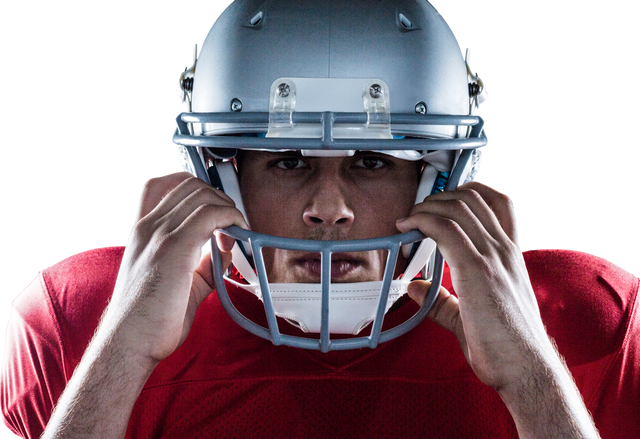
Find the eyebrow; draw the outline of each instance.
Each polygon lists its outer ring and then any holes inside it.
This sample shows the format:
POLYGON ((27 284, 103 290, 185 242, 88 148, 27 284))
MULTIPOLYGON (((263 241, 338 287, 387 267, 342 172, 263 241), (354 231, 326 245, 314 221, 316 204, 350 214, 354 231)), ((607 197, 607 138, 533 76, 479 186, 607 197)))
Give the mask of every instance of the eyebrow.
MULTIPOLYGON (((279 157, 291 157, 309 159, 318 159, 323 157, 311 156, 304 156, 300 150, 271 151, 257 150, 244 150, 243 153, 250 153, 254 160, 266 160, 268 161, 276 159, 279 157)), ((356 150, 355 153, 352 157, 356 157, 364 155, 371 156, 377 156, 390 158, 394 158, 378 151, 356 150)))
POLYGON ((250 152, 255 158, 260 159, 267 159, 271 160, 279 156, 288 156, 303 157, 300 151, 301 150, 278 151, 264 151, 246 150, 243 152, 250 152))

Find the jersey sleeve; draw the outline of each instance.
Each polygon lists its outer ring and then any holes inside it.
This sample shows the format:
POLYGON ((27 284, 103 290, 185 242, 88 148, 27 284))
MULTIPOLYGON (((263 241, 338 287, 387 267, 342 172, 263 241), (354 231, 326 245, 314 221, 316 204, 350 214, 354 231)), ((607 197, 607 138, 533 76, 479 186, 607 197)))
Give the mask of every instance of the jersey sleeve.
POLYGON ((6 425, 16 434, 25 438, 38 438, 44 430, 56 402, 64 389, 69 377, 65 369, 66 359, 60 336, 60 329, 41 273, 14 301, 6 338, 5 353, 2 371, 1 395, 2 411, 6 425))
POLYGON ((618 337, 619 347, 611 357, 611 361, 601 377, 601 382, 589 405, 595 418, 601 420, 601 433, 607 432, 607 437, 640 437, 640 315, 638 295, 638 281, 634 284, 635 293, 630 299, 627 307, 628 309, 621 321, 621 327, 618 337))
POLYGON ((524 253, 531 281, 537 296, 542 317, 549 334, 555 341, 575 380, 603 438, 637 437, 640 430, 640 325, 638 291, 640 282, 637 277, 603 259, 580 252, 557 250, 547 250, 524 253))
POLYGON ((5 424, 15 433, 26 438, 38 438, 45 429, 54 406, 72 375, 96 329, 100 318, 112 294, 124 249, 115 247, 94 250, 71 257, 45 270, 14 300, 6 337, 5 352, 0 379, 0 401, 5 424))

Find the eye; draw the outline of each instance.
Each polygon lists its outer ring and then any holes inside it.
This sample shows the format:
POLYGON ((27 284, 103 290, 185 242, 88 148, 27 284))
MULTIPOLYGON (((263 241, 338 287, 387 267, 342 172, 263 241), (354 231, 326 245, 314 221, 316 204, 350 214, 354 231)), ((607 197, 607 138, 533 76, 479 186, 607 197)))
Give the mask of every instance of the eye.
POLYGON ((306 162, 298 158, 292 157, 293 158, 288 158, 277 161, 275 164, 278 168, 288 170, 303 168, 307 166, 306 162))
POLYGON ((387 164, 384 160, 376 157, 362 157, 358 159, 353 163, 354 166, 363 168, 368 169, 377 169, 382 167, 387 164))

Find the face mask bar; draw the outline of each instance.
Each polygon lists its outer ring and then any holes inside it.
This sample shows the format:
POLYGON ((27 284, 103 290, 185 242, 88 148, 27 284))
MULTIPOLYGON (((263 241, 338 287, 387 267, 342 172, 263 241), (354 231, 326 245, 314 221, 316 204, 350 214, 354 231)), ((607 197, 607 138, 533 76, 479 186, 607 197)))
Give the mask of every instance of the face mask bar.
POLYGON ((472 126, 469 138, 438 139, 428 138, 385 139, 361 139, 355 138, 335 139, 333 133, 335 124, 367 124, 367 113, 301 112, 292 114, 293 123, 322 124, 322 138, 277 138, 225 136, 221 134, 243 133, 243 126, 252 126, 255 132, 266 132, 269 124, 269 113, 181 113, 177 118, 178 127, 173 137, 174 143, 186 146, 229 149, 286 150, 332 150, 336 151, 361 150, 386 151, 401 150, 447 150, 472 149, 484 146, 487 142, 483 129, 484 121, 478 116, 425 115, 419 114, 391 113, 390 118, 391 126, 406 125, 431 125, 472 126), (194 124, 213 124, 218 126, 206 131, 215 135, 193 135, 189 125, 194 124))
POLYGON ((234 226, 221 230, 221 232, 251 245, 255 265, 258 273, 268 325, 267 329, 243 316, 232 303, 228 295, 222 276, 221 255, 212 238, 212 259, 216 288, 223 306, 234 321, 247 330, 270 341, 275 345, 286 345, 299 348, 314 349, 322 351, 353 349, 366 347, 375 348, 379 343, 398 336, 413 328, 417 322, 413 325, 409 324, 418 317, 418 312, 413 318, 399 326, 381 333, 387 301, 400 246, 422 240, 426 237, 419 230, 382 238, 345 241, 312 241, 300 239, 278 237, 252 232, 234 226), (279 331, 268 283, 262 252, 263 247, 270 247, 288 250, 300 250, 321 253, 321 282, 322 288, 321 311, 321 330, 319 339, 311 339, 283 334, 279 331), (331 253, 366 251, 384 249, 389 252, 376 312, 370 336, 349 339, 331 340, 329 329, 329 306, 331 290, 331 253))

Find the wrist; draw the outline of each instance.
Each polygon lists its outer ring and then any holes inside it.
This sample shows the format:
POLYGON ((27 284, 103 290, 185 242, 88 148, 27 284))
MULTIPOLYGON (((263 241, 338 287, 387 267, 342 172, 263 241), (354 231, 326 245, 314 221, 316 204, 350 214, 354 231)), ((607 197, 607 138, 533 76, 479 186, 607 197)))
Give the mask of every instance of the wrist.
POLYGON ((170 354, 177 346, 172 342, 168 348, 161 329, 167 326, 161 321, 154 321, 153 316, 142 304, 132 304, 122 300, 118 300, 114 298, 105 312, 92 341, 87 350, 93 348, 104 349, 109 351, 135 373, 142 376, 149 376, 161 360, 170 354))
POLYGON ((118 366, 127 373, 129 380, 144 384, 160 361, 149 353, 148 344, 135 328, 135 324, 128 323, 124 319, 115 324, 108 324, 104 320, 100 325, 85 353, 86 356, 118 366))
POLYGON ((510 381, 496 390, 512 415, 521 438, 540 437, 599 437, 596 429, 570 373, 563 360, 558 354, 553 343, 550 339, 547 345, 538 350, 528 350, 522 357, 523 361, 517 375, 510 381))
POLYGON ((87 349, 55 407, 45 432, 43 438, 81 437, 94 438, 112 438, 124 437, 131 412, 142 389, 157 363, 135 353, 128 349, 117 331, 107 331, 102 324, 87 349))

